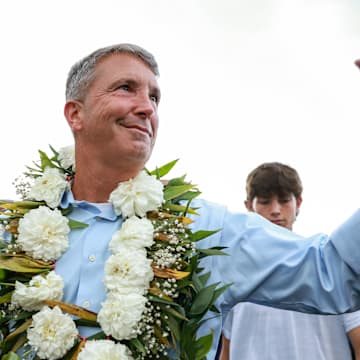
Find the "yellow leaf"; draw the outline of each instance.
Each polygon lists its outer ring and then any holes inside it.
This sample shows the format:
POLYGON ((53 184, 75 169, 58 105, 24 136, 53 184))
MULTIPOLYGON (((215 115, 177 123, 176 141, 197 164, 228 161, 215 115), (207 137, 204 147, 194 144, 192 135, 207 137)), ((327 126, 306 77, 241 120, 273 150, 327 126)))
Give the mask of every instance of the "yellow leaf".
POLYGON ((155 240, 164 241, 168 241, 171 237, 169 235, 162 233, 156 233, 155 235, 154 233, 154 238, 155 240))
POLYGON ((21 325, 8 335, 5 339, 5 341, 8 341, 12 339, 26 330, 30 326, 32 322, 32 318, 29 318, 21 325))
POLYGON ((77 360, 78 358, 78 356, 82 349, 85 345, 86 343, 86 339, 82 339, 78 346, 77 347, 76 351, 73 354, 70 359, 71 360, 77 360))
POLYGON ((58 306, 62 311, 67 313, 78 317, 83 319, 96 322, 97 320, 97 314, 91 311, 85 309, 79 306, 72 304, 58 301, 50 300, 44 300, 43 303, 51 307, 53 307, 58 306))
POLYGON ((156 296, 160 297, 168 301, 172 301, 174 300, 159 289, 160 288, 154 287, 150 287, 148 290, 149 293, 156 296))
POLYGON ((2 254, 0 257, 0 268, 20 273, 37 273, 47 271, 53 269, 53 264, 39 260, 33 259, 24 254, 16 254, 10 255, 6 254, 2 254))
POLYGON ((153 265, 152 267, 154 274, 156 277, 165 278, 174 278, 178 280, 185 278, 190 275, 190 272, 185 272, 171 269, 167 268, 159 268, 153 265))
POLYGON ((12 351, 15 352, 19 349, 29 340, 27 340, 27 336, 25 333, 23 334, 19 337, 14 345, 13 344, 12 351))
POLYGON ((167 338, 163 336, 162 331, 158 326, 154 326, 154 332, 155 336, 159 339, 162 344, 164 344, 168 349, 170 346, 169 342, 167 338))
POLYGON ((180 215, 179 219, 185 226, 190 225, 192 222, 193 224, 193 220, 187 217, 181 216, 180 215))

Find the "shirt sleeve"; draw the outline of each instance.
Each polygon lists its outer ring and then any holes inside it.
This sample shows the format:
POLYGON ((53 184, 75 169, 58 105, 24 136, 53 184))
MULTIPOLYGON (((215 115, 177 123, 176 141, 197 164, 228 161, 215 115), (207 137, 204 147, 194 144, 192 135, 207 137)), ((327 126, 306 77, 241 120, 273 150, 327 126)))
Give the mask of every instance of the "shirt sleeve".
POLYGON ((306 238, 279 226, 273 224, 255 213, 231 213, 218 206, 201 203, 204 219, 201 220, 199 226, 208 229, 223 229, 210 239, 204 239, 200 246, 204 247, 219 246, 226 246, 227 256, 214 256, 205 258, 203 262, 205 271, 211 270, 210 283, 220 281, 226 284, 233 284, 218 301, 225 313, 238 302, 247 301, 274 307, 310 313, 331 314, 350 312, 360 308, 360 266, 357 260, 360 256, 360 211, 356 212, 349 220, 345 222, 330 236, 319 234, 306 238))
POLYGON ((345 330, 347 333, 355 328, 360 327, 360 311, 356 311, 351 313, 343 314, 343 318, 345 330))
POLYGON ((230 340, 231 338, 232 327, 234 311, 233 312, 233 309, 226 315, 223 327, 222 332, 225 337, 230 340))

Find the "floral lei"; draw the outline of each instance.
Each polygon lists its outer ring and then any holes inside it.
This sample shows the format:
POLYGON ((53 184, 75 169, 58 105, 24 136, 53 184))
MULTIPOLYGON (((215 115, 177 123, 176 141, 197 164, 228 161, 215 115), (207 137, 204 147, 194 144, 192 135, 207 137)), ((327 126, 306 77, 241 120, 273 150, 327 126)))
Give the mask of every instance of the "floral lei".
POLYGON ((0 251, 0 326, 2 359, 21 359, 16 353, 21 348, 26 353, 22 356, 37 359, 121 359, 167 359, 172 358, 197 360, 204 359, 212 345, 212 333, 197 339, 196 333, 208 310, 216 311, 214 302, 228 286, 218 288, 218 284, 206 285, 209 274, 200 274, 199 261, 206 256, 223 254, 220 247, 197 249, 194 243, 217 232, 201 230, 193 233, 188 226, 193 222, 186 214, 197 215, 196 210, 190 207, 190 201, 200 194, 194 185, 185 181, 185 176, 167 181, 159 180, 172 169, 176 161, 171 162, 151 172, 144 170, 134 178, 119 184, 109 197, 115 212, 125 220, 120 230, 114 233, 109 245, 111 255, 104 265, 104 282, 106 290, 106 298, 97 314, 75 305, 62 302, 64 281, 54 270, 56 261, 68 248, 68 235, 72 229, 88 226, 71 219, 71 208, 64 209, 59 205, 63 194, 69 187, 75 172, 73 147, 62 148, 58 152, 50 146, 53 153, 51 159, 45 152, 40 151, 40 163, 34 162, 35 167, 29 167, 24 180, 17 180, 17 192, 24 200, 13 202, 1 201, 0 222, 5 230, 0 251), (99 328, 99 332, 86 339, 80 336, 76 326, 90 326, 99 328))

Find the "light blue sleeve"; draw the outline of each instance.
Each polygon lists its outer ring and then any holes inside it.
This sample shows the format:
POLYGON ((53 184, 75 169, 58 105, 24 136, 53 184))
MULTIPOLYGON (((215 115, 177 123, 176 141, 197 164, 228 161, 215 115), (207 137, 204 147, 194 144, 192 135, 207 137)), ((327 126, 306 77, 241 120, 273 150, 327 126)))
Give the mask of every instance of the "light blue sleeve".
POLYGON ((359 328, 360 326, 360 310, 350 313, 343 314, 343 321, 345 329, 345 330, 347 333, 356 328, 359 328))
POLYGON ((227 311, 239 301, 248 301, 302 312, 332 314, 349 312, 360 308, 360 266, 357 259, 360 259, 360 212, 356 213, 335 231, 331 237, 321 234, 306 238, 272 223, 254 213, 232 213, 218 205, 201 202, 199 211, 203 213, 196 227, 207 229, 222 228, 221 232, 199 243, 200 247, 226 246, 227 256, 214 256, 205 258, 202 264, 206 270, 211 270, 210 282, 234 283, 222 298, 220 303, 227 311))
MULTIPOLYGON (((198 246, 204 248, 215 246, 225 246, 227 255, 206 257, 201 264, 205 272, 211 271, 209 283, 220 282, 233 284, 218 300, 216 305, 222 314, 226 314, 237 302, 247 301, 283 309, 312 313, 331 314, 344 313, 360 309, 360 210, 333 232, 331 236, 319 234, 306 238, 288 230, 273 224, 255 213, 234 213, 227 211, 225 207, 198 200, 192 205, 197 207, 201 216, 195 217, 194 230, 206 229, 208 230, 223 229, 216 234, 199 242, 198 246)), ((207 359, 214 359, 223 323, 223 317, 218 315, 205 323, 199 332, 199 337, 214 329, 214 346, 207 359)), ((206 316, 210 318, 217 315, 213 313, 206 316)))

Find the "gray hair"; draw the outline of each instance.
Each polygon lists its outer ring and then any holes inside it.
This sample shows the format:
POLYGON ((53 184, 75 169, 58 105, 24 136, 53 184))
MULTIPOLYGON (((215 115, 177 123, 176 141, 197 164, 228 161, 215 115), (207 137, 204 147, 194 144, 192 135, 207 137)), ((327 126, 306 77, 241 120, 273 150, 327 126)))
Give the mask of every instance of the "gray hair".
POLYGON ((66 100, 74 99, 75 100, 82 100, 95 77, 95 68, 100 60, 112 54, 124 53, 132 55, 141 59, 151 70, 157 77, 159 74, 158 65, 153 55, 143 48, 137 45, 127 43, 123 43, 101 48, 93 52, 76 63, 70 69, 66 83, 66 100))

